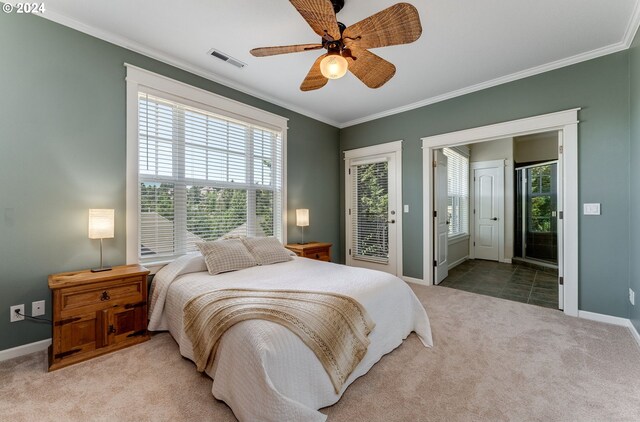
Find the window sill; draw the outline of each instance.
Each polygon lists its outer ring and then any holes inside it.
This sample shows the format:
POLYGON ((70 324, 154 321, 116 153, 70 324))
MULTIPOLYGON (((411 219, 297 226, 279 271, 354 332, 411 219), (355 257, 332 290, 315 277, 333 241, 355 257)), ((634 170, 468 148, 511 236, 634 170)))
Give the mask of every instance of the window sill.
POLYGON ((470 237, 468 234, 460 234, 462 235, 458 235, 448 238, 448 245, 451 245, 467 241, 471 238, 470 237))
POLYGON ((165 266, 173 261, 172 259, 169 259, 165 260, 149 262, 141 262, 140 265, 141 265, 149 270, 150 270, 150 275, 156 274, 159 270, 165 266))

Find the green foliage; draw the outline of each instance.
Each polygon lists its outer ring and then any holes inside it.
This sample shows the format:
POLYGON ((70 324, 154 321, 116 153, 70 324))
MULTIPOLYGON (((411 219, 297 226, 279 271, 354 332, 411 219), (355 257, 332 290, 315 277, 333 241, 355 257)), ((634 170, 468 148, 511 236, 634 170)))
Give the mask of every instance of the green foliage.
MULTIPOLYGON (((187 211, 187 231, 205 240, 213 240, 218 239, 241 226, 247 222, 247 211, 248 205, 247 190, 241 189, 231 189, 196 186, 187 186, 185 190, 187 211)), ((176 190, 172 184, 149 184, 141 183, 141 212, 154 212, 170 221, 174 221, 174 197, 176 190)), ((258 223, 265 235, 270 236, 274 235, 273 212, 273 192, 269 190, 258 190, 256 194, 256 211, 258 223)))
POLYGON ((140 193, 141 203, 141 212, 155 212, 167 219, 173 221, 174 217, 173 184, 149 184, 141 183, 141 189, 140 193))
POLYGON ((543 165, 531 168, 529 175, 531 186, 531 200, 529 218, 529 231, 534 232, 548 232, 552 231, 551 223, 552 221, 552 193, 553 189, 552 184, 552 165, 543 165))

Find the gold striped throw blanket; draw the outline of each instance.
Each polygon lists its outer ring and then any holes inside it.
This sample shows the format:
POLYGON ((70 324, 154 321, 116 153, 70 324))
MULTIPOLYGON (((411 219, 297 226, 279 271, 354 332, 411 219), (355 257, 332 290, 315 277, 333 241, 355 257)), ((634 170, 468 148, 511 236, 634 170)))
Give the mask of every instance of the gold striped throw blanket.
POLYGON ((213 363, 219 341, 224 333, 236 323, 250 319, 263 319, 280 324, 292 331, 315 353, 327 372, 337 394, 348 377, 365 355, 370 341, 367 337, 375 325, 362 305, 352 298, 338 294, 301 291, 274 290, 224 289, 202 294, 190 300, 184 307, 184 323, 185 331, 193 346, 194 357, 197 369, 201 372, 210 367, 213 363))

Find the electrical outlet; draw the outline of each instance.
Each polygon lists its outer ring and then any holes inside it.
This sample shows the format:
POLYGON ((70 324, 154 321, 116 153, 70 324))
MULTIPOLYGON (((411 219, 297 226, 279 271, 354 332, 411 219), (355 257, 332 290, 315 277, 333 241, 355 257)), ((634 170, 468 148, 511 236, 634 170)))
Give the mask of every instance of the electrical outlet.
POLYGON ((32 302, 32 311, 31 316, 37 316, 44 315, 45 313, 45 302, 46 301, 42 300, 40 301, 36 301, 32 302))
POLYGON ((24 315, 24 304, 20 305, 11 306, 10 309, 10 322, 14 322, 21 321, 25 319, 24 315), (16 311, 19 311, 21 315, 17 315, 16 311))
POLYGON ((629 300, 632 305, 635 306, 635 292, 630 287, 629 289, 629 300))

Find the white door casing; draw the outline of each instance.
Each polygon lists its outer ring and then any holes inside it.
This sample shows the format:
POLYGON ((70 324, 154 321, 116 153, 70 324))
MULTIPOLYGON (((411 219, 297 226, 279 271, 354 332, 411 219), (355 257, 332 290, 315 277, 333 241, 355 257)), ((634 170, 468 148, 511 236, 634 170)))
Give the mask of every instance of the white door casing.
POLYGON ((434 165, 435 195, 434 199, 436 212, 434 216, 434 223, 436 227, 436 238, 434 242, 436 258, 434 264, 435 276, 434 283, 438 284, 448 276, 448 234, 449 230, 448 201, 448 159, 441 149, 434 152, 435 156, 434 165))
MULTIPOLYGON (((563 198, 564 200, 563 190, 565 185, 564 181, 563 160, 559 158, 562 157, 564 148, 563 143, 563 131, 558 131, 558 148, 557 175, 556 179, 557 181, 557 188, 556 210, 558 211, 556 216, 557 220, 557 246, 558 274, 563 282, 558 284, 558 309, 563 310, 565 305, 564 294, 564 273, 564 265, 565 265, 563 257, 564 241, 565 232, 564 231, 564 218, 561 218, 561 214, 565 208, 564 207, 563 198)), ((576 249, 578 249, 576 244, 576 249)))
POLYGON ((472 181, 472 222, 473 227, 470 246, 472 250, 470 256, 477 259, 504 261, 504 160, 493 161, 472 163, 471 177, 472 181))
POLYGON ((432 187, 433 179, 432 171, 433 151, 440 148, 489 141, 504 138, 551 131, 561 131, 563 147, 559 155, 559 169, 562 186, 562 198, 559 202, 559 212, 563 212, 564 218, 561 225, 563 233, 562 249, 558 256, 562 259, 561 271, 559 275, 564 281, 563 309, 565 314, 578 317, 578 288, 579 266, 578 243, 579 239, 578 222, 579 211, 578 194, 578 114, 579 108, 567 110, 448 133, 422 138, 423 158, 423 263, 425 284, 434 285, 433 273, 429 269, 434 259, 433 241, 435 228, 432 216, 434 209, 432 187))
POLYGON ((401 167, 402 159, 402 140, 383 144, 345 151, 345 241, 346 261, 347 265, 379 270, 402 277, 402 171, 401 167), (357 236, 353 231, 359 229, 354 218, 357 214, 357 203, 354 203, 354 198, 357 194, 354 190, 354 177, 357 173, 356 167, 383 162, 387 163, 387 176, 388 204, 385 224, 388 231, 388 259, 359 255, 355 243, 357 236))

